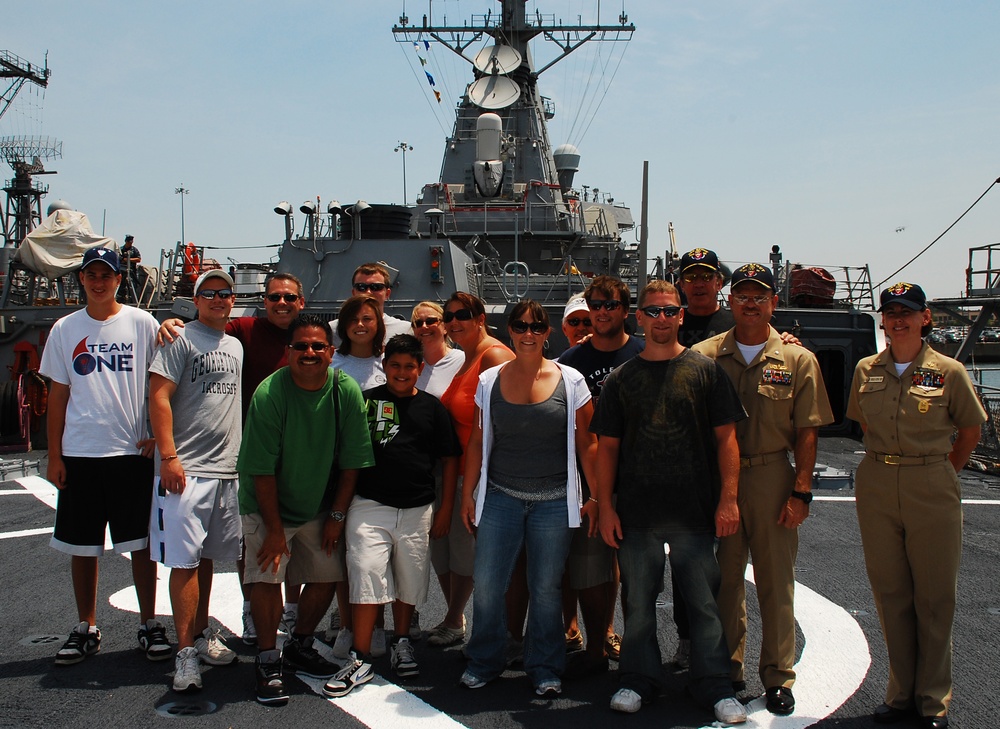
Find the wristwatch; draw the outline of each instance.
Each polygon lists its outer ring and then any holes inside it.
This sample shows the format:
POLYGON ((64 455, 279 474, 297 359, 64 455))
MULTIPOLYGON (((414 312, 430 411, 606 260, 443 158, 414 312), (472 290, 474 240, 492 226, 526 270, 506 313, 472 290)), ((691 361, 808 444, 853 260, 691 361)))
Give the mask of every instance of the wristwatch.
POLYGON ((339 511, 333 511, 328 515, 336 522, 343 522, 347 516, 343 512, 339 511))
POLYGON ((812 491, 808 492, 794 491, 794 489, 791 493, 791 497, 798 499, 802 501, 806 504, 810 504, 813 499, 812 491))

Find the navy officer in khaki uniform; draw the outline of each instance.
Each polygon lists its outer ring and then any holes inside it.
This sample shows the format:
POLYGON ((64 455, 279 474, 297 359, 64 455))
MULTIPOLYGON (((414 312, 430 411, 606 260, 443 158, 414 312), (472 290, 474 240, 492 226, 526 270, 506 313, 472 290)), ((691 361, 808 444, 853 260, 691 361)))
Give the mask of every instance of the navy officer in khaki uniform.
POLYGON ((948 726, 948 710, 952 694, 952 634, 962 540, 962 515, 958 474, 978 442, 986 415, 963 365, 934 351, 921 339, 931 330, 932 320, 922 288, 902 281, 881 292, 879 312, 890 347, 859 362, 856 369, 847 414, 863 426, 866 455, 856 475, 856 503, 867 570, 886 643, 890 668, 885 703, 877 708, 872 718, 879 723, 894 723, 918 714, 924 727, 935 729, 948 726))
POLYGON ((723 577, 718 600, 731 658, 731 673, 735 686, 744 688, 744 661, 747 627, 744 577, 749 553, 752 557, 762 625, 759 674, 766 691, 766 708, 779 716, 793 713, 795 703, 791 688, 795 680, 794 566, 798 547, 798 528, 808 516, 819 427, 834 420, 819 365, 814 355, 798 344, 786 343, 769 322, 778 302, 771 270, 753 262, 737 269, 732 276, 729 300, 736 327, 696 345, 692 349, 715 359, 733 382, 749 418, 736 424, 741 463, 738 498, 741 519, 738 532, 719 541, 718 558, 723 577), (794 469, 788 458, 789 451, 794 454, 794 469))

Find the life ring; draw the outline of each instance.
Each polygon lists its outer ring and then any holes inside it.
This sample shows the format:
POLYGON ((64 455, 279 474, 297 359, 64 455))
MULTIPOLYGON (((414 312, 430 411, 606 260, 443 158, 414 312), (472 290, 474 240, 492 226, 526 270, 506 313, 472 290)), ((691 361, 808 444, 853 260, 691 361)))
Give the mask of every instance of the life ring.
POLYGON ((201 259, 193 242, 189 242, 185 247, 184 252, 184 259, 183 272, 185 280, 194 283, 200 274, 201 264, 201 259))

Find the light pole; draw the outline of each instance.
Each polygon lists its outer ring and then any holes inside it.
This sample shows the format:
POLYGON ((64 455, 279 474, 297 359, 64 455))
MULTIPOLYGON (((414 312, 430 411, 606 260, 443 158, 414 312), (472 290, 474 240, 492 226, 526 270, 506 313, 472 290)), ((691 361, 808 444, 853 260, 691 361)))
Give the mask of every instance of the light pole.
POLYGON ((181 187, 175 188, 175 194, 179 194, 181 197, 181 228, 182 232, 181 241, 182 246, 186 244, 184 220, 184 196, 188 194, 190 190, 184 187, 182 182, 181 187))
POLYGON ((406 165, 405 160, 407 151, 413 151, 414 148, 404 141, 400 141, 394 151, 397 152, 402 152, 402 162, 403 184, 403 201, 404 207, 407 203, 406 184, 406 165))

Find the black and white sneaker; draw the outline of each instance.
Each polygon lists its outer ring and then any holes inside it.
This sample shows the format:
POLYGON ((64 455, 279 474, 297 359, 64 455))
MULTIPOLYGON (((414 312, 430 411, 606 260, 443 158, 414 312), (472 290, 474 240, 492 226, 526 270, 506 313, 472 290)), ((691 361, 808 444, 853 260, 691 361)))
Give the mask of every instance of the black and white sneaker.
POLYGON ((323 693, 329 698, 337 698, 347 695, 356 687, 364 684, 372 680, 374 673, 371 664, 360 659, 352 652, 345 667, 327 681, 323 688, 323 693))
POLYGON ((317 678, 329 678, 341 670, 341 666, 325 659, 313 646, 314 637, 310 636, 305 638, 291 638, 284 643, 282 654, 284 668, 299 675, 317 678))
POLYGON ((64 645, 57 653, 55 660, 55 665, 70 665, 82 662, 87 656, 100 651, 101 637, 100 630, 95 628, 92 633, 88 622, 80 622, 73 630, 64 645))
POLYGON ((167 638, 165 626, 157 620, 151 619, 138 630, 138 643, 149 661, 159 661, 168 659, 172 654, 172 648, 167 638))
POLYGON ((278 706, 288 704, 288 695, 283 678, 281 659, 271 662, 262 662, 259 655, 256 660, 256 668, 255 672, 256 682, 256 698, 259 703, 271 706, 278 706))
POLYGON ((415 658, 413 645, 408 637, 399 637, 394 640, 391 650, 391 667, 399 677, 413 677, 419 675, 419 668, 415 658))

